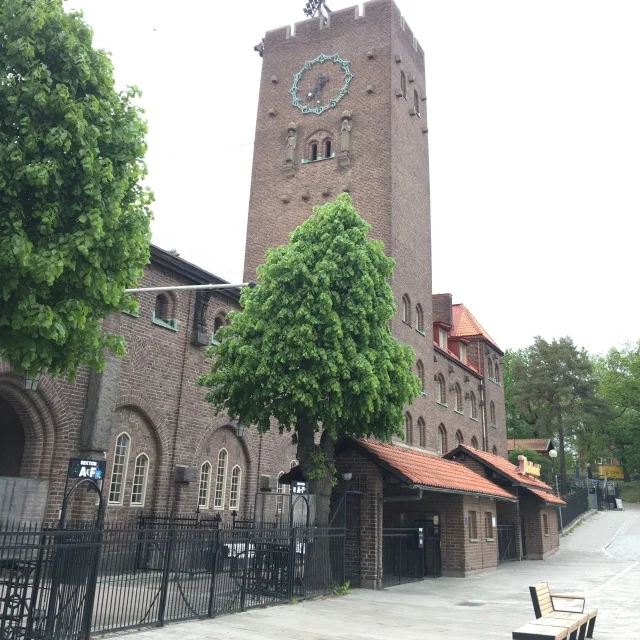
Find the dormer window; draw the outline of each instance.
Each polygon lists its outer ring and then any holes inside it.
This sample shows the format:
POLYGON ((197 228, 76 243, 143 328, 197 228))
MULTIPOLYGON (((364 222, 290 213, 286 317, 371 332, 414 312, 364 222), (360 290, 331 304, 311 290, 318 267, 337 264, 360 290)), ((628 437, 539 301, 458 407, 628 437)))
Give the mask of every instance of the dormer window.
POLYGON ((461 362, 466 364, 467 362, 467 345, 461 342, 460 345, 460 360, 461 362))
POLYGON ((447 333, 445 329, 440 328, 439 331, 439 347, 444 350, 446 351, 447 349, 447 333))

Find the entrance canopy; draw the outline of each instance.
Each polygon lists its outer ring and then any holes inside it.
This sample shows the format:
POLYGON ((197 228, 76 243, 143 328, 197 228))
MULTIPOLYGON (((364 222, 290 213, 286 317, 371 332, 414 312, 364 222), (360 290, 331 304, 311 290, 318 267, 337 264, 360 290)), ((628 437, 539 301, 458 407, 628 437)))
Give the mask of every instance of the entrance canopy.
POLYGON ((344 448, 351 447, 363 456, 381 467, 406 485, 430 491, 489 497, 498 500, 516 502, 517 498, 510 492, 471 470, 462 464, 441 458, 427 452, 404 445, 377 442, 372 440, 352 441, 343 444, 344 448))

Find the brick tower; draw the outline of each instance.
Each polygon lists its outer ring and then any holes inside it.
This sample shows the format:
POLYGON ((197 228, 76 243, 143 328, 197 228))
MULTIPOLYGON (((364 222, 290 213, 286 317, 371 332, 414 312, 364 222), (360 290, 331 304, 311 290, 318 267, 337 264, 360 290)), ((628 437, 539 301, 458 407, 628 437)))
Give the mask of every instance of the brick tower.
MULTIPOLYGON (((256 266, 263 263, 266 249, 287 243, 289 233, 311 215, 314 206, 335 198, 340 192, 349 192, 357 211, 373 226, 371 236, 384 242, 386 252, 397 261, 392 284, 398 313, 391 324, 394 334, 404 343, 412 346, 421 365, 426 388, 431 388, 433 373, 429 180, 424 53, 393 0, 376 0, 366 2, 361 16, 357 6, 330 13, 326 24, 321 16, 266 33, 255 140, 244 272, 246 280, 255 277, 256 266)), ((416 444, 433 445, 433 398, 421 397, 411 409, 407 439, 416 444), (418 421, 430 426, 419 431, 418 421)))

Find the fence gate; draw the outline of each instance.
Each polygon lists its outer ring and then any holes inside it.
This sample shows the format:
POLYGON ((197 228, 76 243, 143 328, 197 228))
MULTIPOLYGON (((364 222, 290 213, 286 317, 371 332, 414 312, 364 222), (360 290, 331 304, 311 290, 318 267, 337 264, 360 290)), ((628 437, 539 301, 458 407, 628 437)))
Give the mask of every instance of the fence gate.
POLYGON ((419 537, 418 527, 413 528, 383 528, 383 570, 382 583, 385 587, 423 579, 425 572, 425 559, 424 548, 419 547, 419 537))
POLYGON ((499 562, 502 562, 510 560, 516 560, 517 558, 516 529, 514 525, 502 525, 498 524, 497 527, 498 542, 499 558, 499 562))

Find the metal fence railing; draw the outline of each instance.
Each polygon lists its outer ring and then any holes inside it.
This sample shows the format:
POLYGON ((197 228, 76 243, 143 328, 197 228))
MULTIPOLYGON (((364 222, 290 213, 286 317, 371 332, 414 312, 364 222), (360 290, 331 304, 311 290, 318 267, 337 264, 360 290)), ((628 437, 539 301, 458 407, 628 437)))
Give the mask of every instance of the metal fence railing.
POLYGON ((561 519, 558 520, 558 528, 560 529, 564 528, 578 517, 588 510, 588 489, 584 488, 577 491, 564 497, 566 504, 564 507, 560 507, 561 519))
POLYGON ((419 545, 419 533, 417 528, 383 528, 383 561, 382 582, 384 587, 420 580, 425 577, 425 549, 419 545))
POLYGON ((345 529, 303 528, 217 528, 210 526, 185 527, 183 523, 156 522, 153 528, 127 525, 59 530, 30 525, 0 529, 0 638, 14 640, 80 640, 94 634, 193 618, 212 617, 223 614, 331 593, 345 582, 345 529))

